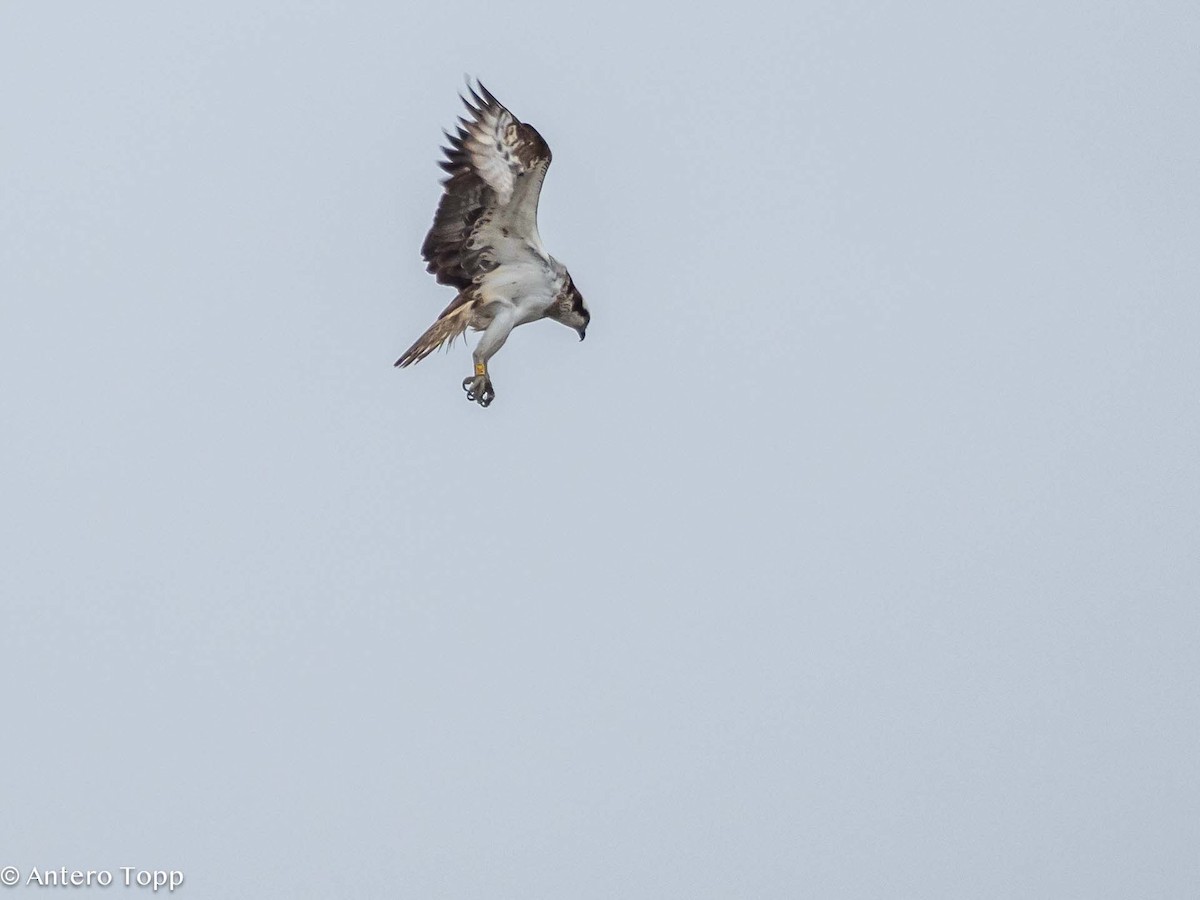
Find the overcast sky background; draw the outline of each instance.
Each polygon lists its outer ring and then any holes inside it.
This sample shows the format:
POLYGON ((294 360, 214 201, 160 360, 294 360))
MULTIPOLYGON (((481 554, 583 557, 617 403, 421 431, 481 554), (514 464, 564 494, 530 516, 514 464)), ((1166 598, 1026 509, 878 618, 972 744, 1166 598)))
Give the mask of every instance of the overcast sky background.
POLYGON ((468 3, 0 3, 0 714, 0 866, 182 868, 189 898, 619 898, 900 897, 1180 898, 1200 891, 1200 359, 1200 16, 1194 3, 964 3, 498 4, 468 3), (390 365, 453 296, 426 274, 417 252, 437 202, 440 130, 453 124, 464 73, 476 74, 554 148, 540 212, 544 242, 570 268, 594 315, 586 343, 552 322, 519 329, 492 364, 498 399, 485 411, 463 399, 470 354, 462 346, 402 372, 390 365))

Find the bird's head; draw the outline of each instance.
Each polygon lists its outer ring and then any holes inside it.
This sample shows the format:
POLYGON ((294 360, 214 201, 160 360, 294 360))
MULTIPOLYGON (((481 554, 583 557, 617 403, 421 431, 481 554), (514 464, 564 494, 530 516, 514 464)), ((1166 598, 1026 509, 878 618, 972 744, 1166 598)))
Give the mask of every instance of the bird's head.
POLYGON ((586 336, 586 331, 591 317, 585 301, 572 282, 570 286, 570 305, 566 319, 566 324, 575 329, 579 335, 581 342, 586 336))

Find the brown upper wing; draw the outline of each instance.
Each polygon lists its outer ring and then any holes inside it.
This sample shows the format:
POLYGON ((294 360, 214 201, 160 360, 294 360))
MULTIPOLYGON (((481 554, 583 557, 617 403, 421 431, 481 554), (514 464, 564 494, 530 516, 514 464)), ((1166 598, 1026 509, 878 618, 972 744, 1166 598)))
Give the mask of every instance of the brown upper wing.
POLYGON ((463 289, 470 285, 475 277, 497 265, 488 229, 495 220, 504 219, 507 228, 530 233, 518 236, 529 238, 536 234, 536 211, 542 181, 551 160, 550 148, 534 128, 517 120, 481 83, 477 89, 469 88, 471 99, 463 98, 471 118, 461 118, 456 134, 447 134, 449 146, 443 149, 447 158, 438 164, 448 173, 434 221, 422 247, 422 255, 438 282, 463 289))

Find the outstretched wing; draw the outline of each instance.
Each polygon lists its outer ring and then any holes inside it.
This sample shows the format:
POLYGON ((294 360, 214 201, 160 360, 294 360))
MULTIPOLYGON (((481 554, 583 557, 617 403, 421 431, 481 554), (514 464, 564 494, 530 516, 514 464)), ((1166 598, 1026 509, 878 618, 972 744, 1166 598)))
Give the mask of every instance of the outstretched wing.
POLYGON ((447 134, 446 159, 439 164, 449 175, 443 182, 445 188, 432 226, 422 246, 422 255, 438 282, 465 289, 478 277, 503 263, 520 245, 541 248, 536 219, 540 189, 552 157, 549 147, 533 127, 519 121, 480 83, 477 90, 469 87, 471 99, 463 98, 471 118, 460 118, 456 135, 447 134))

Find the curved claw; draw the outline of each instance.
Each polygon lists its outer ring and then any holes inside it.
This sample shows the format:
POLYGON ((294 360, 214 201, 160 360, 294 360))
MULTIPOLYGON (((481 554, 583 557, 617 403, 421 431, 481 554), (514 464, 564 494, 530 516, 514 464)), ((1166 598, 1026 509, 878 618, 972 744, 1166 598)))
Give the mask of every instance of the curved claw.
POLYGON ((476 402, 482 407, 487 408, 494 398, 495 394, 490 379, 486 376, 465 377, 462 385, 469 401, 476 402))

